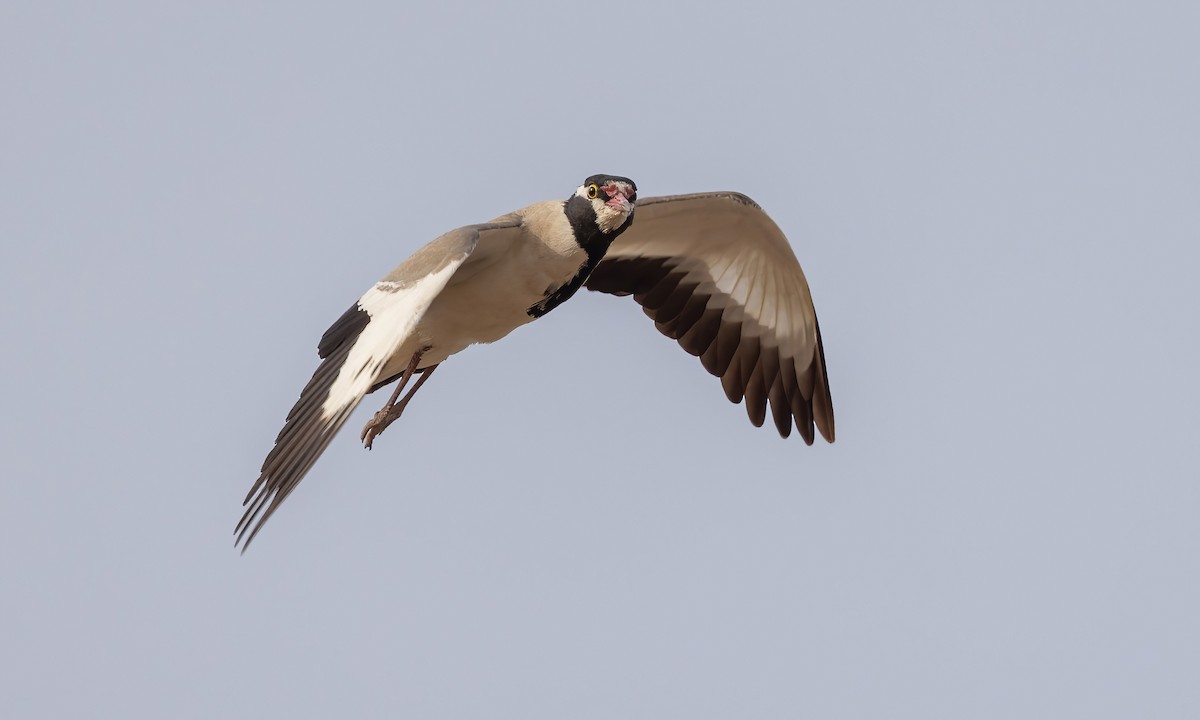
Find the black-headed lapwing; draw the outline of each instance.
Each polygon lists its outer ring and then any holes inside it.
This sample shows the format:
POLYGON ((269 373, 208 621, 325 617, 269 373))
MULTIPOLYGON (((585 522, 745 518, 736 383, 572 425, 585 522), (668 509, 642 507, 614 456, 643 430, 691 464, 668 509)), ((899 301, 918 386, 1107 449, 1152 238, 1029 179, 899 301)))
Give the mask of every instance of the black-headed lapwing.
POLYGON ((441 362, 472 344, 494 342, 564 303, 581 287, 616 295, 632 295, 661 332, 676 341, 720 379, 728 399, 736 404, 744 398, 753 425, 763 425, 768 404, 780 435, 787 438, 794 423, 807 444, 815 440, 814 426, 828 442, 834 441, 834 419, 819 327, 805 276, 784 234, 758 205, 740 193, 720 192, 638 199, 634 181, 619 176, 595 175, 586 179, 566 201, 543 201, 491 221, 452 230, 424 246, 373 286, 326 331, 317 347, 322 362, 294 405, 243 504, 247 507, 235 531, 244 549, 306 474, 365 395, 399 380, 391 398, 363 429, 361 438, 367 448, 403 411, 410 399, 441 362), (420 376, 404 397, 400 395, 414 375, 420 376))

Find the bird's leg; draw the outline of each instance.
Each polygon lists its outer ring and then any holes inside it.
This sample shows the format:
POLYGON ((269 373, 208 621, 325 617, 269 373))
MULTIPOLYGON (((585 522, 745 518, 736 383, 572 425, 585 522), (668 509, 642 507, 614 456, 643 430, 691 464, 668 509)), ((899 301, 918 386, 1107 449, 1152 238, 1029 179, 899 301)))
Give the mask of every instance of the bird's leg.
POLYGON ((394 400, 402 388, 398 388, 391 401, 375 415, 363 430, 363 438, 366 449, 371 449, 374 438, 380 434, 394 421, 400 417, 411 399, 432 373, 437 366, 435 365, 424 369, 416 383, 397 404, 394 400))
POLYGON ((418 381, 406 395, 397 403, 398 398, 415 372, 423 355, 429 348, 423 348, 414 354, 397 384, 396 388, 389 400, 382 409, 377 412, 365 426, 360 437, 367 449, 371 449, 374 438, 380 434, 395 420, 400 417, 411 398, 432 373, 436 365, 425 369, 418 381))

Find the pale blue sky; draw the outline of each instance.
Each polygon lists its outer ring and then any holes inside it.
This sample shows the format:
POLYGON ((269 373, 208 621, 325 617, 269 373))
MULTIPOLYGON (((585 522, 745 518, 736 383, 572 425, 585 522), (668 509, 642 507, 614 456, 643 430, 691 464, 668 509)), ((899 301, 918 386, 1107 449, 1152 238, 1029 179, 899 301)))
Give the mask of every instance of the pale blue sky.
MULTIPOLYGON (((1179 718, 1200 716, 1200 490, 1197 269, 1200 264, 1200 6, 1188 2, 505 3, 500 5, 228 3, 26 3, 0 5, 0 304, 8 394, 0 443, 0 716, 7 718, 417 717, 440 718, 1179 718), (319 335, 377 277, 440 232, 569 192, 596 171, 631 176, 645 195, 733 188, 758 200, 788 234, 808 275, 822 323, 838 424, 838 443, 811 447, 753 428, 696 361, 661 336, 630 300, 585 294, 495 346, 471 349, 449 361, 370 454, 343 434, 243 558, 232 547, 241 499, 315 361, 319 335)), ((355 432, 384 398, 371 398, 350 423, 355 432)))

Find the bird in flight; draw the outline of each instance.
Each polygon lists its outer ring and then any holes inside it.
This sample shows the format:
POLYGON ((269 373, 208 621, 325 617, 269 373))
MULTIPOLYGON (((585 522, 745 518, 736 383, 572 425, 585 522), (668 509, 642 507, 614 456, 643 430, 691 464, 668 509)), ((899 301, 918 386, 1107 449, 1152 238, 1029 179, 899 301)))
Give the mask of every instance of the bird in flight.
POLYGON ((763 426, 768 406, 779 434, 786 439, 794 426, 806 443, 813 444, 816 429, 829 443, 834 441, 834 418, 819 327, 806 278, 784 234, 758 205, 740 193, 722 192, 638 198, 636 184, 628 178, 604 174, 588 177, 567 200, 542 201, 485 223, 455 229, 426 244, 368 290, 324 333, 317 346, 321 363, 297 400, 243 503, 246 509, 234 532, 244 552, 266 522, 307 473, 365 395, 398 381, 387 403, 368 422, 359 436, 368 450, 444 360, 473 344, 494 342, 560 306, 582 287, 612 295, 632 295, 663 334, 675 340, 719 379, 730 402, 744 402, 752 424, 763 426))

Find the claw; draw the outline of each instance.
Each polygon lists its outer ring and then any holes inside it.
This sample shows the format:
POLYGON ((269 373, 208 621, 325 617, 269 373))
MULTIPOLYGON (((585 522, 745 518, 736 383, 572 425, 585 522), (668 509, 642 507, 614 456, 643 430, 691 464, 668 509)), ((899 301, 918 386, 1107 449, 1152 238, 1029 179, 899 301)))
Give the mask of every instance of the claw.
POLYGON ((364 426, 360 439, 368 450, 372 449, 373 441, 380 434, 393 422, 401 416, 412 397, 438 366, 436 364, 423 370, 421 376, 407 394, 397 402, 397 398, 415 369, 420 357, 419 352, 411 362, 409 367, 392 397, 386 405, 374 415, 370 421, 364 426))
MULTIPOLYGON (((369 450, 372 449, 373 440, 385 430, 390 423, 399 417, 400 413, 396 412, 394 416, 391 415, 395 408, 386 407, 376 413, 373 417, 364 427, 359 439, 364 443, 364 447, 369 450)), ((402 412, 403 405, 399 406, 402 412)))

